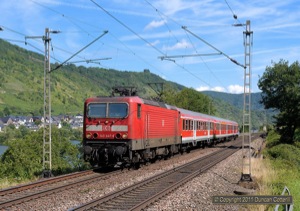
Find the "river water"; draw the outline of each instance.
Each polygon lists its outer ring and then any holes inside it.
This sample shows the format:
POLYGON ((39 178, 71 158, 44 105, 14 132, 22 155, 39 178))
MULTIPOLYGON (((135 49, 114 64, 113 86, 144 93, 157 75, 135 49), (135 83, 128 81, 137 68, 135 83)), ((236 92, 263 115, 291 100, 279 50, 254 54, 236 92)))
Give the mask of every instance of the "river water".
POLYGON ((0 145, 0 156, 7 150, 8 146, 0 145))
MULTIPOLYGON (((0 156, 7 150, 8 146, 2 145, 0 145, 0 156)), ((80 141, 78 140, 71 140, 72 144, 77 145, 81 144, 80 143, 80 141)))

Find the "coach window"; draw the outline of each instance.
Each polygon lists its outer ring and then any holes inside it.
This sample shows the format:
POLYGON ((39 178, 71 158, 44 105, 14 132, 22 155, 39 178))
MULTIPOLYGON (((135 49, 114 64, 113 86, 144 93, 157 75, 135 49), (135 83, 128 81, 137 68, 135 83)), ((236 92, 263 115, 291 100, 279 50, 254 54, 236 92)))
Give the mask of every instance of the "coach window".
POLYGON ((140 118, 141 118, 141 104, 137 104, 137 117, 140 118))

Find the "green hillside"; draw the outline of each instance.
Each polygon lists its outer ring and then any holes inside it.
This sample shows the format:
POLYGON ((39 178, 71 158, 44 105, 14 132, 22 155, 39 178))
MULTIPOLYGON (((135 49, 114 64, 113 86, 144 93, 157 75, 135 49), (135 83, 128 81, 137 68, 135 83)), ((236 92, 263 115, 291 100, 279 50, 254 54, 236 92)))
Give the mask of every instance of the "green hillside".
MULTIPOLYGON (((54 115, 63 114, 69 114, 82 113, 84 99, 88 97, 101 95, 106 96, 110 95, 113 86, 133 86, 137 87, 139 95, 143 97, 157 96, 155 92, 147 83, 160 82, 164 82, 170 88, 176 91, 183 89, 184 87, 180 85, 163 79, 147 70, 142 72, 124 71, 92 67, 76 66, 70 63, 51 73, 51 96, 52 112, 54 115)), ((44 72, 43 55, 31 52, 9 43, 0 39, 0 112, 4 110, 8 113, 16 115, 41 115, 43 106, 43 90, 44 72)), ((53 64, 52 67, 56 67, 57 64, 53 64)))
MULTIPOLYGON (((156 93, 147 83, 164 83, 164 87, 175 92, 182 90, 184 86, 163 79, 147 70, 141 72, 131 71, 120 71, 95 67, 76 66, 70 63, 51 73, 51 103, 53 115, 64 114, 73 114, 82 113, 84 100, 89 97, 96 96, 110 96, 113 86, 132 86, 137 87, 139 96, 147 98, 158 96, 156 93)), ((9 114, 29 116, 30 115, 43 115, 43 101, 44 63, 43 65, 44 56, 24 49, 0 39, 0 116, 4 116, 9 114)), ((209 91, 211 92, 202 92, 214 100, 215 115, 224 118, 228 118, 236 121, 242 124, 243 95, 231 94, 209 91)), ((266 118, 269 122, 273 113, 263 111, 263 106, 259 103, 260 99, 260 94, 255 92, 252 96, 252 121, 254 128, 258 128, 265 123, 266 118)), ((52 68, 57 66, 59 64, 52 64, 52 68)))

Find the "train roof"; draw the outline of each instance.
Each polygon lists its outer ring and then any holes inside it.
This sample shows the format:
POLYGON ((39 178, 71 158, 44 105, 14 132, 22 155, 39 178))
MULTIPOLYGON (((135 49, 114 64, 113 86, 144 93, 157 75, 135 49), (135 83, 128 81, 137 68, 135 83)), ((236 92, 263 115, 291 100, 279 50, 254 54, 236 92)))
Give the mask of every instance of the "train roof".
POLYGON ((198 112, 191 111, 186 109, 178 108, 176 109, 181 112, 181 114, 188 116, 194 117, 198 117, 199 119, 212 120, 210 121, 224 122, 228 123, 237 124, 237 122, 230 120, 214 116, 206 114, 205 114, 198 112))
POLYGON ((225 119, 219 117, 213 116, 206 114, 201 113, 188 110, 187 109, 179 108, 175 106, 169 105, 163 102, 155 101, 147 99, 142 98, 138 96, 115 96, 111 97, 107 96, 99 96, 92 98, 88 98, 87 100, 91 102, 95 102, 99 100, 99 98, 103 99, 108 102, 114 99, 113 101, 119 100, 124 101, 129 101, 139 103, 165 108, 172 110, 176 110, 180 112, 181 114, 192 117, 197 117, 200 119, 213 121, 222 122, 228 122, 233 124, 237 124, 236 122, 231 120, 225 119))

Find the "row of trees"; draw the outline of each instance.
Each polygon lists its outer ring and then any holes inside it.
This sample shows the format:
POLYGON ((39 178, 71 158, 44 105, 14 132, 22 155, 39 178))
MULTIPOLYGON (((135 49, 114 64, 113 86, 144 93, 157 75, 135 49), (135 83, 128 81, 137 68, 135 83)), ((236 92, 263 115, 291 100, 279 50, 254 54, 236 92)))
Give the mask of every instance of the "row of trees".
POLYGON ((193 111, 207 114, 214 115, 216 110, 212 102, 211 98, 191 88, 185 88, 179 92, 177 92, 171 89, 166 89, 166 91, 164 92, 162 97, 163 101, 171 105, 172 105, 189 110, 193 111))

